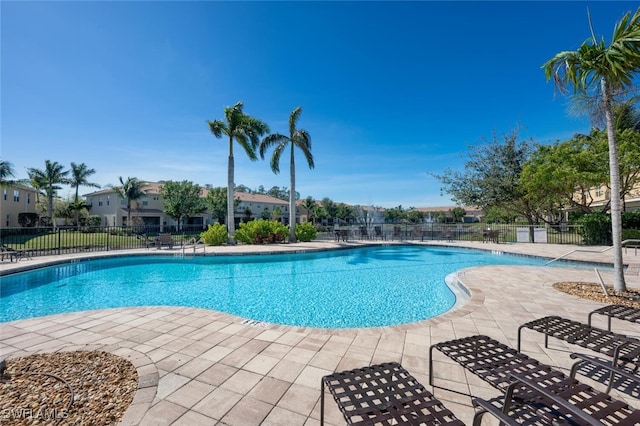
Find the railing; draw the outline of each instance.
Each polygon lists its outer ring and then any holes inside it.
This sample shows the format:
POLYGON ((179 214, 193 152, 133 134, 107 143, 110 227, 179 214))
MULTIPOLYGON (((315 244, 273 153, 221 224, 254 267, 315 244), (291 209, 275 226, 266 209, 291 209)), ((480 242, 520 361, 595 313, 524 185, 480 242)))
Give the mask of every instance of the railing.
MULTIPOLYGON (((422 224, 400 224, 376 223, 364 225, 354 225, 326 228, 319 233, 319 239, 332 240, 336 237, 335 231, 338 230, 347 232, 347 239, 358 240, 375 240, 379 239, 401 241, 428 241, 432 240, 455 241, 483 241, 490 229, 492 235, 497 234, 499 243, 518 242, 518 234, 520 230, 526 229, 526 241, 529 242, 529 231, 531 227, 527 225, 495 224, 474 223, 470 224, 440 224, 436 223, 422 224)), ((543 242, 558 244, 584 244, 580 226, 574 225, 569 225, 561 227, 554 227, 534 226, 533 228, 544 233, 543 242)), ((536 230, 536 238, 539 236, 536 230)))
MULTIPOLYGON (((9 249, 18 250, 30 257, 73 253, 148 248, 154 246, 155 237, 161 233, 171 233, 176 247, 183 247, 183 253, 187 254, 187 250, 199 250, 201 245, 194 244, 203 230, 201 226, 186 226, 178 231, 174 228, 142 225, 129 227, 74 227, 8 228, 0 229, 1 244, 9 249)), ((347 240, 430 241, 484 241, 490 228, 492 236, 497 234, 498 242, 503 243, 517 242, 519 233, 522 240, 522 229, 531 230, 527 225, 487 224, 480 223, 460 224, 442 224, 436 223, 414 224, 370 223, 366 225, 352 225, 340 227, 347 240)), ((584 244, 580 226, 567 226, 562 228, 542 227, 535 227, 537 239, 539 231, 543 231, 546 242, 560 244, 584 244)), ((336 240, 335 227, 326 227, 318 233, 317 240, 336 240)))
MULTIPOLYGON (((613 248, 613 246, 610 246, 603 249, 599 250, 575 249, 568 252, 547 262, 546 265, 566 257, 576 252, 603 253, 613 248)), ((630 246, 635 248, 637 253, 637 249, 640 244, 640 240, 636 239, 628 239, 621 242, 620 244, 626 248, 628 243, 636 243, 636 245, 630 246)))
POLYGON ((200 234, 203 230, 199 226, 196 230, 189 228, 175 232, 171 232, 158 226, 135 226, 131 227, 60 227, 55 229, 50 227, 34 228, 9 228, 0 230, 0 236, 3 249, 18 251, 31 257, 47 255, 55 255, 75 253, 134 249, 154 247, 155 237, 161 233, 171 233, 175 246, 182 246, 187 241, 200 234))

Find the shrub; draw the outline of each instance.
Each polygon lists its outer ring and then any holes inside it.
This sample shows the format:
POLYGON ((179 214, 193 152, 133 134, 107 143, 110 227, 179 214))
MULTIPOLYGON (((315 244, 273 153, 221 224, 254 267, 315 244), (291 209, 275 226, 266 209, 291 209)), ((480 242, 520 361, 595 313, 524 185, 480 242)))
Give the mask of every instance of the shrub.
POLYGON ((582 227, 582 233, 584 244, 589 245, 612 245, 611 228, 611 220, 609 215, 604 213, 592 213, 583 216, 580 220, 582 227))
POLYGON ((227 242, 228 236, 227 230, 225 226, 218 223, 212 224, 214 225, 209 225, 207 230, 201 233, 200 236, 203 242, 208 245, 221 245, 227 242))
POLYGON ((634 240, 640 240, 640 229, 623 229, 622 232, 622 241, 633 239, 634 240))
POLYGON ((298 241, 307 242, 314 240, 317 236, 317 231, 314 225, 309 222, 305 222, 300 224, 296 225, 295 230, 295 234, 298 241))
POLYGON ((25 212, 23 213, 19 213, 18 216, 18 223, 23 227, 34 227, 38 224, 39 215, 36 213, 25 212))
POLYGON ((97 215, 91 215, 85 218, 84 220, 85 224, 88 228, 90 232, 96 232, 100 227, 102 223, 102 219, 101 216, 97 215))
POLYGON ((259 244, 280 243, 284 242, 288 233, 288 227, 277 221, 270 221, 262 219, 255 219, 245 223, 241 223, 238 230, 236 231, 235 236, 238 241, 248 244, 259 244))

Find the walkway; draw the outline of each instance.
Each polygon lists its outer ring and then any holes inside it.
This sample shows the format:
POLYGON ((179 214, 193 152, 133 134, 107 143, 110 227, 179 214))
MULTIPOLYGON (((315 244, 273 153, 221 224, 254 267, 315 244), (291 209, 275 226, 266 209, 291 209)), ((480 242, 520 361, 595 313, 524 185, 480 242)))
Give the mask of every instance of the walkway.
MULTIPOLYGON (((588 312, 603 305, 554 291, 552 284, 559 281, 597 281, 593 270, 567 268, 486 266, 459 271, 459 279, 471 292, 471 301, 459 309, 436 318, 403 326, 366 329, 318 329, 272 325, 263 327, 242 323, 246 319, 210 310, 162 306, 154 307, 111 309, 49 316, 0 324, 0 354, 2 358, 59 350, 100 349, 125 357, 137 367, 140 378, 139 391, 121 423, 127 425, 300 425, 319 425, 320 378, 333 372, 386 361, 398 361, 423 384, 428 385, 428 348, 433 343, 474 334, 485 334, 515 347, 518 326, 527 321, 550 314, 557 314, 585 322, 588 312)), ((482 397, 498 396, 497 392, 441 356, 435 356, 435 385, 482 397)), ((569 352, 581 349, 550 338, 549 349, 544 348, 542 334, 524 331, 523 351, 543 362, 563 368, 570 366, 569 352)), ((553 258, 579 247, 533 244, 491 244, 454 242, 446 244, 553 258)), ((247 246, 208 248, 210 252, 252 252, 262 250, 310 250, 357 244, 324 242, 276 246, 247 246)), ((434 393, 463 421, 470 424, 473 413, 469 397, 435 387, 434 393)), ((611 250, 603 253, 574 253, 569 258, 611 263, 611 250)), ((345 424, 336 404, 328 397, 326 418, 331 425, 345 424)), ((0 266, 0 271, 47 262, 51 259, 34 259, 0 266)), ((616 331, 640 336, 637 326, 615 320, 616 331)), ((628 276, 628 286, 640 289, 640 276, 628 276)), ((640 401, 629 398, 628 403, 640 408, 640 401)), ((613 281, 610 272, 602 275, 607 283, 613 281)), ((629 252, 629 260, 638 263, 638 257, 629 252)))

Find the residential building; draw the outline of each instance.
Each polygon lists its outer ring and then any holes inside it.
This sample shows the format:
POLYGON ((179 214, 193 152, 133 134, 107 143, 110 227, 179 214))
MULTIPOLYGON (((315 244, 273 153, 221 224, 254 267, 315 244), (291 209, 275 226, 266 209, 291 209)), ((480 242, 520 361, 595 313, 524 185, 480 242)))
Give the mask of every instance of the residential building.
POLYGON ((17 227, 23 226, 18 221, 19 213, 29 213, 36 214, 36 202, 38 193, 36 189, 25 185, 17 184, 0 188, 1 197, 0 198, 0 228, 17 227))
MULTIPOLYGON (((142 189, 146 194, 138 200, 132 201, 131 211, 132 223, 141 225, 159 227, 161 232, 170 231, 178 227, 176 221, 164 213, 162 196, 160 192, 163 182, 144 182, 142 189)), ((265 195, 237 192, 233 195, 240 201, 235 211, 236 226, 240 222, 262 217, 266 215, 270 218, 274 218, 274 212, 280 209, 275 218, 288 224, 288 202, 265 195)), ((120 197, 114 188, 107 188, 84 195, 87 204, 91 205, 90 214, 102 216, 102 226, 126 226, 128 214, 126 200, 120 197)), ((195 229, 206 229, 207 225, 217 222, 209 212, 205 211, 188 219, 185 225, 195 229)), ((201 197, 206 197, 208 190, 204 187, 201 192, 201 197)))

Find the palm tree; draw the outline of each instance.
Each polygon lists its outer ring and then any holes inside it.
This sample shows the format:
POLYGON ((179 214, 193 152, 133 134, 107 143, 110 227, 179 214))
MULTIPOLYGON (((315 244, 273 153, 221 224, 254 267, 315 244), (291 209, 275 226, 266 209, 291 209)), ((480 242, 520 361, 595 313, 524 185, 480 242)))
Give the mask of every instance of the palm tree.
POLYGON ((244 113, 242 102, 238 102, 232 107, 225 107, 224 111, 226 122, 219 120, 208 121, 209 129, 217 139, 227 135, 229 142, 228 172, 227 193, 227 226, 229 238, 229 243, 233 242, 233 235, 235 231, 234 208, 234 167, 233 144, 234 139, 238 142, 252 161, 256 161, 257 157, 255 151, 260 141, 260 137, 264 134, 269 132, 269 128, 267 124, 244 113))
POLYGON ((316 203, 314 199, 310 196, 309 196, 299 205, 303 208, 308 211, 308 217, 310 220, 312 224, 314 224, 314 220, 313 222, 315 211, 316 203))
POLYGON ((88 177, 96 173, 95 169, 89 169, 85 163, 77 164, 73 162, 71 164, 71 178, 69 179, 69 183, 71 187, 75 188, 75 195, 74 202, 78 203, 79 193, 79 186, 85 186, 97 188, 101 188, 99 184, 90 182, 88 181, 88 177))
POLYGON ((311 138, 309 133, 303 129, 297 129, 296 126, 302 111, 302 107, 297 107, 291 113, 289 119, 289 137, 278 133, 267 136, 260 145, 260 154, 263 159, 266 150, 275 145, 270 164, 272 170, 275 174, 279 173, 279 167, 280 157, 288 145, 290 145, 290 178, 289 201, 289 225, 290 229, 289 242, 295 242, 296 207, 295 202, 295 171, 294 148, 298 147, 304 155, 310 169, 314 169, 314 163, 313 156, 311 152, 311 138))
POLYGON ((594 91, 601 94, 601 104, 605 117, 609 151, 612 233, 614 256, 614 289, 618 291, 626 291, 623 266, 621 236, 622 225, 621 214, 620 179, 613 111, 613 103, 612 94, 619 90, 626 90, 632 86, 634 76, 640 69, 640 7, 632 16, 628 11, 615 26, 612 39, 608 47, 602 38, 599 42, 591 29, 592 36, 588 39, 575 51, 564 51, 557 54, 543 65, 547 80, 552 79, 561 92, 566 92, 568 86, 572 86, 576 94, 585 94, 594 91))
POLYGON ((9 180, 10 177, 15 177, 15 173, 14 169, 13 164, 9 162, 4 160, 0 160, 0 186, 4 187, 7 186, 11 186, 14 182, 13 180, 9 180))
POLYGON ((79 213, 83 205, 78 203, 79 193, 79 187, 84 186, 100 188, 100 185, 88 181, 88 177, 96 172, 94 169, 89 169, 85 163, 77 164, 71 161, 71 178, 69 179, 69 183, 75 190, 75 196, 74 200, 75 210, 75 223, 78 225, 79 213))
POLYGON ((144 197, 146 193, 142 188, 145 184, 135 177, 128 177, 125 182, 120 175, 119 180, 122 186, 113 188, 119 197, 126 200, 127 212, 127 226, 131 228, 131 203, 144 197))
POLYGON ((34 186, 44 191, 46 195, 48 203, 47 206, 47 214, 54 225, 53 218, 53 199, 59 189, 61 189, 60 184, 68 184, 69 180, 67 177, 69 170, 63 170, 64 166, 55 161, 45 160, 45 170, 34 168, 28 168, 28 174, 31 181, 37 185, 34 186))

